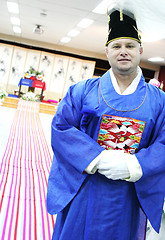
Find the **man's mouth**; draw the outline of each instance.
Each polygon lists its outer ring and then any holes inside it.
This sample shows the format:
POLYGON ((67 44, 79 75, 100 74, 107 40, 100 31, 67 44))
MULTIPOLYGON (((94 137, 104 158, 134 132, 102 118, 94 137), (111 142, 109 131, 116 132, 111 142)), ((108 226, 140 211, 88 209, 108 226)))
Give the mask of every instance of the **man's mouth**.
POLYGON ((120 59, 117 61, 122 61, 129 62, 131 60, 127 59, 120 59))

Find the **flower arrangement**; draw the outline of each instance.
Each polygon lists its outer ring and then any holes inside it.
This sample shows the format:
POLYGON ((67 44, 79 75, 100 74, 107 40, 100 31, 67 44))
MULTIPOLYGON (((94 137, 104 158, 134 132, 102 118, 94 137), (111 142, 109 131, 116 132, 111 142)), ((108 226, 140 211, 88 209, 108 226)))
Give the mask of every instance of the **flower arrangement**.
POLYGON ((24 78, 26 78, 34 80, 38 80, 42 81, 44 77, 44 75, 43 71, 40 72, 36 70, 31 66, 29 70, 28 71, 24 73, 24 78))
POLYGON ((160 89, 163 90, 163 82, 158 82, 160 81, 154 78, 152 79, 150 79, 149 83, 154 86, 155 86, 160 89))
POLYGON ((161 83, 156 79, 154 78, 152 79, 150 79, 149 83, 154 86, 158 87, 159 88, 161 83))
POLYGON ((20 97, 24 100, 31 101, 36 102, 34 101, 39 101, 40 97, 40 96, 32 92, 28 92, 24 94, 20 97))
POLYGON ((7 92, 3 89, 0 88, 0 99, 4 99, 3 98, 8 96, 7 92))

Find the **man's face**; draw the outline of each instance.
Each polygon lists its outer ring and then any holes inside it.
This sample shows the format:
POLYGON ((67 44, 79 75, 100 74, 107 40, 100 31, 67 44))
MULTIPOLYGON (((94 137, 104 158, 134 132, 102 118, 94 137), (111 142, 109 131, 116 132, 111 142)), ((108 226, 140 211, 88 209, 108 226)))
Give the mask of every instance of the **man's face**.
POLYGON ((140 55, 142 54, 143 50, 139 43, 137 41, 130 39, 117 39, 119 40, 115 40, 110 43, 109 44, 106 49, 106 52, 110 65, 115 73, 120 74, 130 74, 137 70, 137 66, 139 65, 140 59, 140 55))

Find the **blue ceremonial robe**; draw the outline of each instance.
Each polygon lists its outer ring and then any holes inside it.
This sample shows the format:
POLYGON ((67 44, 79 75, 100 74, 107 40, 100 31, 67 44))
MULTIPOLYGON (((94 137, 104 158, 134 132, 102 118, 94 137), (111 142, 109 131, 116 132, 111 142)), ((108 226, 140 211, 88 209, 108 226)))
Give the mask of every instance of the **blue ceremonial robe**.
POLYGON ((79 82, 78 84, 71 86, 65 97, 60 103, 52 122, 52 147, 54 154, 52 165, 48 181, 47 200, 47 209, 50 214, 57 214, 57 218, 53 236, 54 240, 120 240, 136 240, 139 222, 139 207, 143 210, 155 230, 159 231, 163 206, 165 191, 165 94, 154 86, 147 84, 142 76, 137 88, 133 94, 127 95, 119 95, 115 90, 111 81, 109 71, 100 78, 79 82), (103 114, 132 118, 143 121, 146 123, 136 155, 143 171, 143 175, 141 179, 135 183, 120 180, 114 181, 107 178, 97 172, 92 175, 84 173, 84 170, 96 156, 104 150, 97 142, 97 139, 103 114))

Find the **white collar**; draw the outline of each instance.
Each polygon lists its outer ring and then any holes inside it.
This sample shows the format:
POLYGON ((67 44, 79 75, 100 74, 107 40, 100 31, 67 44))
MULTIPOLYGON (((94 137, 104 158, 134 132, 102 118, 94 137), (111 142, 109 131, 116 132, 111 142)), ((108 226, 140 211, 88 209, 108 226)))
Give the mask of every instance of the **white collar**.
POLYGON ((112 69, 110 69, 110 75, 112 82, 114 88, 117 93, 121 95, 128 95, 134 93, 138 85, 141 78, 142 72, 141 68, 139 66, 137 69, 137 75, 136 77, 132 82, 122 94, 121 92, 118 85, 117 81, 113 73, 112 69))

